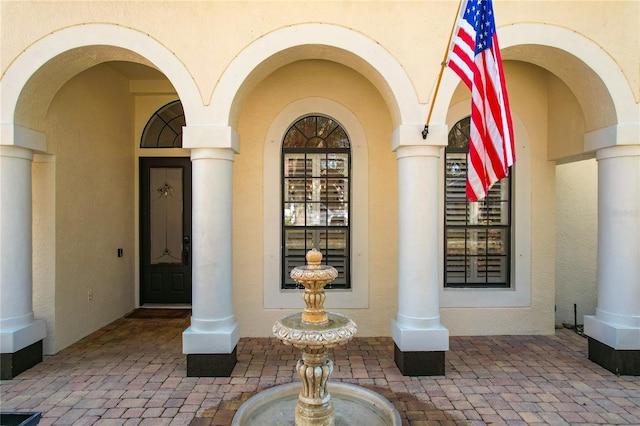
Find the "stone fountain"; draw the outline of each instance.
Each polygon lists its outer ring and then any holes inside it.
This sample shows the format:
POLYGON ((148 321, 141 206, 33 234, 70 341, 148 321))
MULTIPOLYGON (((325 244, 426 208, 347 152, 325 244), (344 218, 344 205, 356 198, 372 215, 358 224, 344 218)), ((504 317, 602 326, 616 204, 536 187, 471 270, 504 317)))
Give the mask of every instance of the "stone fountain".
POLYGON ((337 269, 321 264, 322 254, 313 248, 306 255, 307 265, 294 268, 291 274, 292 279, 306 288, 302 298, 306 305, 304 312, 287 315, 274 323, 273 332, 278 339, 301 350, 302 356, 295 366, 301 381, 278 386, 259 393, 248 400, 241 406, 234 417, 232 425, 239 426, 352 426, 401 425, 400 416, 391 403, 380 395, 370 390, 349 383, 328 382, 333 369, 333 362, 329 357, 329 349, 345 344, 351 340, 357 331, 356 324, 346 316, 325 311, 324 304, 326 297, 324 287, 338 275, 337 269))

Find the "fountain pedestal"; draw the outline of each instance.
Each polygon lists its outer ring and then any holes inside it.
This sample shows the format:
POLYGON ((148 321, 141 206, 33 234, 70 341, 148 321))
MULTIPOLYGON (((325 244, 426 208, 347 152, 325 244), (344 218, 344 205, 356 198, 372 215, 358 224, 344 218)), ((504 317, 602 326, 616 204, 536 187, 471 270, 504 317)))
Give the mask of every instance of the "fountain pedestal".
POLYGON ((326 351, 319 351, 315 354, 313 350, 303 353, 303 358, 298 361, 296 368, 303 384, 296 407, 295 415, 296 421, 296 425, 314 425, 319 424, 334 425, 334 406, 331 400, 329 392, 326 389, 326 383, 333 370, 333 363, 328 357, 326 351))
POLYGON ((326 322, 318 324, 304 322, 302 315, 298 313, 287 316, 279 320, 274 324, 273 329, 275 336, 286 344, 294 346, 302 350, 302 358, 297 362, 296 369, 301 380, 302 384, 295 412, 296 426, 321 425, 334 425, 334 408, 330 394, 327 389, 327 384, 333 369, 333 362, 328 355, 328 349, 347 343, 355 334, 357 330, 355 323, 347 317, 334 313, 329 313, 326 322))

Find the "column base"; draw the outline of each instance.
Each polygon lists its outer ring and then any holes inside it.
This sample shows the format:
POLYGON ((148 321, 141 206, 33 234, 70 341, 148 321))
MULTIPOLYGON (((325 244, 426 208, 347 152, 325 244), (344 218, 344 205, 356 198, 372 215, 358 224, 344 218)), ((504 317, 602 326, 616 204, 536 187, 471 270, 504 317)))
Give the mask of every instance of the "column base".
POLYGON ((593 338, 588 337, 588 358, 592 361, 613 373, 619 375, 625 375, 640 376, 640 350, 617 350, 593 338))
POLYGON ((449 333, 447 329, 440 324, 430 324, 431 328, 414 328, 405 326, 394 320, 392 323, 392 337, 394 341, 394 361, 404 376, 432 376, 445 374, 445 353, 449 348, 449 333))
POLYGON ((9 380, 14 378, 18 375, 43 361, 43 341, 40 340, 13 353, 0 353, 0 380, 9 380))
POLYGON ((224 329, 209 331, 204 331, 194 330, 192 326, 183 332, 183 351, 187 356, 187 377, 229 377, 237 362, 237 344, 239 340, 238 329, 237 323, 233 322, 232 326, 224 329))
POLYGON ((403 375, 408 376, 428 376, 445 375, 445 351, 415 351, 403 352, 394 343, 394 360, 403 375))
POLYGON ((229 377, 231 374, 237 362, 237 345, 230 354, 187 354, 187 377, 229 377))
POLYGON ((596 316, 586 315, 584 318, 584 331, 588 338, 588 358, 599 365, 615 374, 624 375, 640 375, 640 328, 624 326, 617 324, 609 323, 596 316))

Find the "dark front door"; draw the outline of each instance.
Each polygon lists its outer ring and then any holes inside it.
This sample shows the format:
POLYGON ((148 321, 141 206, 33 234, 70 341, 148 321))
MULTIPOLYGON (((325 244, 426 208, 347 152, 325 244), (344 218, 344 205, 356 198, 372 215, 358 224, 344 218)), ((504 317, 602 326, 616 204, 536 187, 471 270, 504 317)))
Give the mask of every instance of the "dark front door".
POLYGON ((191 303, 191 163, 189 158, 176 158, 161 157, 157 158, 140 158, 140 286, 140 304, 159 303, 166 304, 191 303))

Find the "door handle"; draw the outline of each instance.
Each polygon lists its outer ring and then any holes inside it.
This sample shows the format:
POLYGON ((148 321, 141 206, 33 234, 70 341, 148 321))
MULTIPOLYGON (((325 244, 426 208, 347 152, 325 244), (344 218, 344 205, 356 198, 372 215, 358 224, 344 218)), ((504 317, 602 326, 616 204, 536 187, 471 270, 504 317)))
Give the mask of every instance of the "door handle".
POLYGON ((189 247, 187 247, 185 246, 182 253, 183 261, 184 264, 187 265, 189 264, 189 256, 190 252, 189 247))
POLYGON ((189 263, 190 249, 189 243, 190 245, 190 240, 189 236, 184 236, 183 241, 183 248, 182 253, 183 263, 186 265, 190 264, 189 263))

